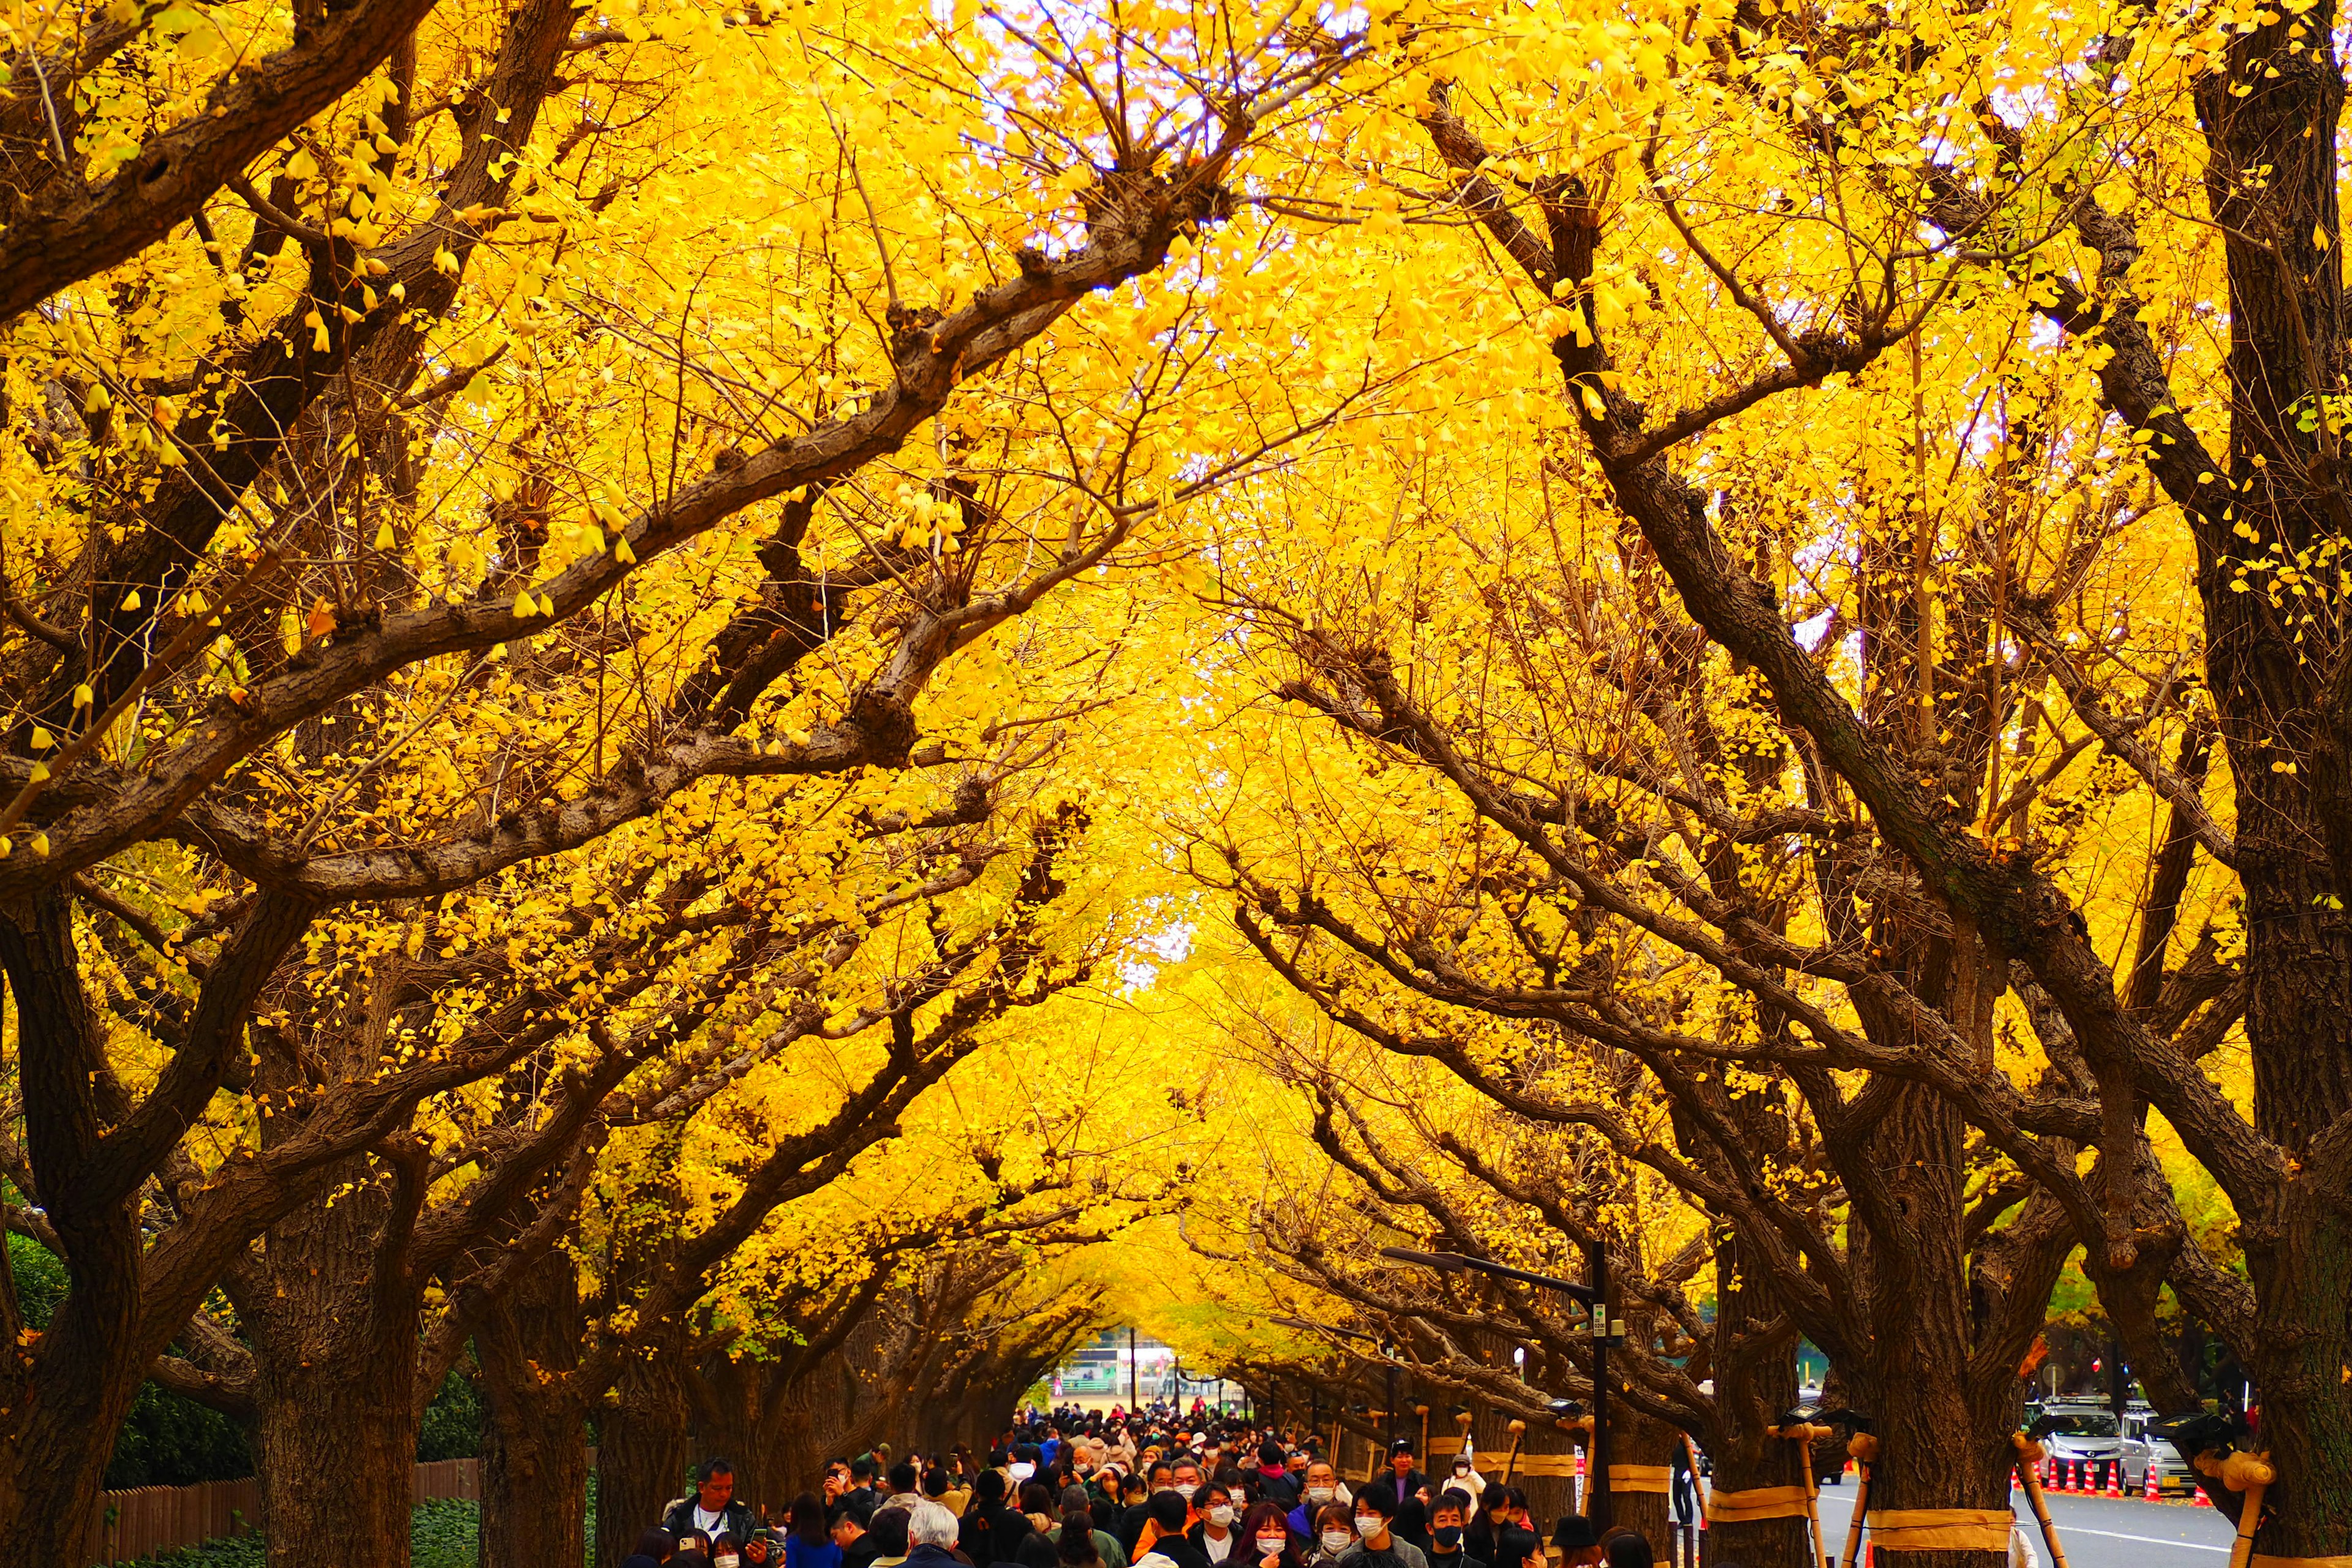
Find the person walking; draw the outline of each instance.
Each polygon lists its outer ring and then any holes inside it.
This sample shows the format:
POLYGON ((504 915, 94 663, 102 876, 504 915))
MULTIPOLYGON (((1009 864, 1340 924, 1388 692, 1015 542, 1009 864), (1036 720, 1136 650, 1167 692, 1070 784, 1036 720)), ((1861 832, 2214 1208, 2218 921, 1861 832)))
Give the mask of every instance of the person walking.
POLYGON ((1205 1556, 1185 1537, 1189 1505, 1182 1494, 1173 1489, 1156 1492, 1149 1499, 1145 1554, 1135 1560, 1135 1568, 1211 1568, 1205 1556))
POLYGON ((1187 1540, 1200 1551, 1212 1568, 1217 1568, 1231 1559, 1238 1560, 1244 1550, 1237 1527, 1240 1512, 1228 1484, 1211 1480, 1202 1496, 1203 1504, 1197 1510, 1199 1521, 1187 1531, 1187 1540))
POLYGON ((1289 1524, 1293 1533, 1303 1539, 1311 1539, 1318 1528, 1316 1522, 1322 1510, 1336 1503, 1343 1506, 1351 1502, 1339 1484, 1333 1466, 1318 1458, 1310 1462, 1305 1471, 1304 1500, 1290 1512, 1289 1524))
POLYGON ((1314 1518, 1314 1531, 1307 1556, 1307 1568, 1329 1568, 1358 1545, 1351 1507, 1336 1502, 1323 1504, 1314 1518))
POLYGON ((1431 1568, 1487 1568, 1485 1563, 1465 1552, 1464 1541, 1470 1503, 1463 1492, 1449 1488, 1438 1497, 1433 1508, 1429 1546, 1425 1549, 1431 1568))
POLYGON ((1341 1556, 1342 1568, 1428 1568, 1427 1560, 1419 1548, 1395 1535, 1392 1526, 1394 1510, 1388 1489, 1375 1483, 1356 1498, 1354 1524, 1358 1540, 1356 1545, 1341 1556))

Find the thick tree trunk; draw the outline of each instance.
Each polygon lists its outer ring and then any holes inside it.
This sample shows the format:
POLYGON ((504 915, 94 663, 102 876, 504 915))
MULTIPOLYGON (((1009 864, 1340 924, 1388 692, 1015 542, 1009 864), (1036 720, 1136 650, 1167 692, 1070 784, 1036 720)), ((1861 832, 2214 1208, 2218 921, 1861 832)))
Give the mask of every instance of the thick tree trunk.
MULTIPOLYGON (((7 1405, 0 1441, 0 1531, 10 1562, 63 1561, 84 1547, 118 1433, 144 1374, 144 1363, 135 1353, 142 1247, 132 1199, 93 1206, 79 1193, 79 1179, 117 1106, 100 1104, 113 1081, 80 980, 70 900, 56 889, 0 913, 0 952, 16 1002, 20 1085, 26 1104, 27 1149, 40 1190, 30 1196, 42 1205, 61 1241, 68 1289, 37 1349, 28 1354, 10 1342, 0 1383, 7 1405)), ((12 1293, 8 1320, 18 1322, 12 1293)))
MULTIPOLYGON (((1957 1111, 1924 1086, 1900 1088, 1872 1141, 1871 1157, 1881 1174, 1892 1234, 1864 1226, 1861 1245, 1866 1273, 1870 1339, 1860 1377, 1865 1411, 1875 1417, 1880 1454, 1872 1474, 1871 1510, 2007 1510, 2013 1412, 2006 1420, 1979 1420, 1968 1377, 1975 1343, 1964 1237, 1964 1123, 1957 1111)), ((1895 1551, 1899 1568, 2000 1568, 2008 1557, 2004 1551, 1895 1551)))
POLYGON ((2209 143, 2208 196, 2224 239, 2230 289, 2231 478, 2237 508, 2201 528, 2199 585, 2206 614, 2209 678, 2231 758, 2246 936, 2247 1018, 2257 1129, 2297 1163, 2267 1216, 2251 1217, 2241 1232, 2259 1306, 2252 1331, 2233 1346, 2259 1384, 2260 1437, 2280 1472, 2255 1551, 2279 1557, 2352 1553, 2352 1330, 2345 1304, 2352 1296, 2352 1163, 2340 1146, 2352 1130, 2352 707, 2343 698, 2342 595, 2336 596, 2326 642, 2311 645, 2303 617, 2273 610, 2263 592, 2245 592, 2226 555, 2278 550, 2287 559, 2329 545, 2343 531, 2343 457, 2327 421, 2299 416, 2316 399, 2338 395, 2347 357, 2336 137, 2346 89, 2334 45, 2337 6, 2327 2, 2305 14, 2266 14, 2196 86, 2197 114, 2209 143), (2253 542, 2239 550, 2223 528, 2251 529, 2253 542))
POLYGON ((663 1346, 648 1356, 631 1358, 600 1413, 597 1468, 597 1562, 601 1568, 617 1568, 643 1530, 659 1523, 665 1506, 680 1494, 689 1464, 687 1397, 676 1346, 663 1346))
POLYGON ((583 1333, 574 1263, 559 1250, 537 1264, 509 1299, 493 1306, 478 1324, 474 1341, 486 1405, 481 1474, 480 1561, 489 1563, 546 1563, 566 1568, 585 1561, 586 1459, 584 1401, 573 1378, 583 1333))
POLYGON ((696 1447, 704 1454, 725 1456, 737 1468, 735 1498, 771 1519, 782 1519, 795 1492, 813 1488, 822 1462, 813 1470, 804 1445, 792 1445, 787 1436, 787 1383, 773 1361, 714 1352, 687 1373, 693 1397, 696 1447))
MULTIPOLYGON (((1795 1404, 1799 1389, 1791 1331, 1772 1339, 1757 1339, 1778 1314, 1768 1286, 1740 1264, 1738 1240, 1727 1236, 1716 1249, 1718 1304, 1710 1366, 1714 1373, 1718 1426, 1708 1443, 1713 1488, 1724 1491, 1745 1491, 1803 1483, 1803 1458, 1797 1444, 1771 1435, 1780 1417, 1795 1404)), ((1722 1560, 1757 1568, 1811 1568, 1806 1522, 1801 1517, 1713 1522, 1708 1529, 1708 1549, 1722 1560)))
POLYGON ((1674 1554, 1670 1490, 1621 1489, 1613 1481, 1635 1479, 1622 1473, 1626 1467, 1666 1471, 1670 1479, 1674 1458, 1683 1447, 1683 1433, 1661 1422, 1621 1408, 1612 1418, 1611 1465, 1612 1473, 1611 1517, 1613 1524, 1638 1531, 1650 1544, 1656 1563, 1672 1563, 1674 1554))
POLYGON ((410 1521, 418 1424, 416 1392, 422 1302, 386 1237, 387 1225, 398 1225, 391 1182, 361 1160, 333 1198, 300 1209, 267 1232, 258 1276, 238 1306, 256 1366, 255 1455, 268 1563, 275 1568, 405 1568, 410 1560, 410 1521))

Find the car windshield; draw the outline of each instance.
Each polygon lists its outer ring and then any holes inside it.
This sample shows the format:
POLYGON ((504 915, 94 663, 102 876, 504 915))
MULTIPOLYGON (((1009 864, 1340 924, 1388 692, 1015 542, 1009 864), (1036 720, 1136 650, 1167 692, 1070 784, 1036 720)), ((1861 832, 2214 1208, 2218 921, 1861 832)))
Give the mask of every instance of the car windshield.
POLYGON ((2118 1434, 2116 1418, 2111 1413, 2079 1411, 2053 1411, 2046 1415, 2052 1433, 2060 1436, 2081 1437, 2114 1437, 2118 1434))

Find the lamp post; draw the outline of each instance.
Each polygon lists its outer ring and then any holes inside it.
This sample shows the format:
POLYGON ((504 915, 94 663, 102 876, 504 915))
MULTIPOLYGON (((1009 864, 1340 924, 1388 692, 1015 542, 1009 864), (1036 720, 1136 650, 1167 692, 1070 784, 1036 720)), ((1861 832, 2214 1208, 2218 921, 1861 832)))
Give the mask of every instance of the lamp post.
POLYGON ((1587 1308, 1591 1334, 1593 1417, 1589 1516, 1597 1528, 1606 1528, 1611 1522, 1608 1350, 1613 1342, 1622 1342, 1622 1324, 1612 1324, 1607 1315, 1607 1254, 1596 1242, 1586 1249, 1590 1284, 1581 1284, 1452 1252, 1431 1253, 1399 1247, 1381 1247, 1378 1256, 1445 1273, 1474 1272, 1525 1284, 1569 1297, 1587 1308))

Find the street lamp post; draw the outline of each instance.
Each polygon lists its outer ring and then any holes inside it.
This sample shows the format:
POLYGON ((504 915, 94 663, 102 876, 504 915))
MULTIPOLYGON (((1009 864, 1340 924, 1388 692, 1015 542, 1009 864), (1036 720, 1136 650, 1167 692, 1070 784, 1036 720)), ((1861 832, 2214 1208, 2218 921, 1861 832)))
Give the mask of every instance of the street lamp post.
POLYGON ((1581 1284, 1455 1253, 1431 1253, 1399 1247, 1381 1247, 1379 1256, 1446 1273, 1473 1272, 1509 1279, 1569 1297, 1587 1307, 1591 1334, 1593 1398, 1592 1406, 1593 1428, 1588 1515, 1598 1529, 1611 1524, 1608 1350, 1617 1334, 1607 1316, 1607 1257, 1601 1244, 1593 1243, 1587 1249, 1589 1284, 1581 1284))

